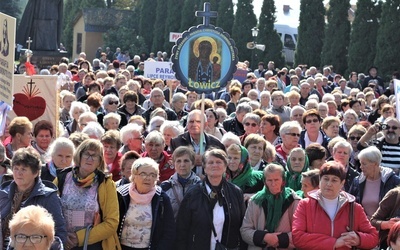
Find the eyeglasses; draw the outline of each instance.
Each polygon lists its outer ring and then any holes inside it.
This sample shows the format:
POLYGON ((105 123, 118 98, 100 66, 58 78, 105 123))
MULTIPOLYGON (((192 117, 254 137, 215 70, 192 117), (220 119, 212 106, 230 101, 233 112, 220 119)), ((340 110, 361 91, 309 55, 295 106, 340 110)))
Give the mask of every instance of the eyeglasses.
POLYGON ((30 235, 30 236, 22 234, 18 234, 14 236, 16 242, 22 244, 26 243, 27 239, 29 239, 32 244, 37 244, 41 243, 42 239, 48 237, 44 235, 30 235))
POLYGON ((320 121, 317 119, 313 119, 311 120, 306 120, 307 125, 308 124, 312 123, 316 123, 320 121))
POLYGON ((148 174, 143 172, 139 174, 136 175, 139 176, 143 179, 147 178, 148 177, 152 179, 158 178, 157 177, 158 175, 154 173, 152 173, 148 174))
POLYGON ((357 141, 361 139, 361 137, 351 136, 348 138, 352 141, 357 140, 357 141))
POLYGON ((258 125, 255 123, 251 123, 247 122, 243 124, 246 126, 250 126, 255 127, 258 125))
POLYGON ((82 155, 84 159, 85 158, 87 160, 91 159, 92 160, 94 161, 99 160, 99 156, 95 154, 92 155, 87 153, 83 153, 82 155))
POLYGON ((300 137, 300 134, 296 133, 286 133, 284 134, 289 135, 294 137, 297 136, 295 137, 300 137))
POLYGON ((109 101, 109 105, 114 105, 112 104, 118 105, 118 101, 112 102, 114 101, 109 101))
POLYGON ((384 130, 388 130, 393 129, 391 130, 396 130, 400 127, 394 126, 390 126, 386 124, 382 124, 382 129, 384 130))

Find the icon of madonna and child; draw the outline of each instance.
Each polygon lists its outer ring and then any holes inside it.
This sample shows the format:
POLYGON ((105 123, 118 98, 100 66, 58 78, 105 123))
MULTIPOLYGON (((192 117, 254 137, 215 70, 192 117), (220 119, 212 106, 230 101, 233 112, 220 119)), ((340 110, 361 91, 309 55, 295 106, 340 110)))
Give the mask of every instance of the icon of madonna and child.
POLYGON ((190 54, 189 71, 189 78, 195 82, 210 83, 219 81, 221 77, 221 63, 220 46, 218 46, 216 40, 211 37, 203 36, 198 38, 192 42, 192 53, 190 54))

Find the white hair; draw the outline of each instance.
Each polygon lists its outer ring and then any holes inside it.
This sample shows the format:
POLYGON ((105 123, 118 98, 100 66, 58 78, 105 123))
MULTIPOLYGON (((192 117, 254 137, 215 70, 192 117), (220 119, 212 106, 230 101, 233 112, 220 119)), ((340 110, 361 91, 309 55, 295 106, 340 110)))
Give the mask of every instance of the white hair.
POLYGON ((136 132, 142 135, 143 127, 135 123, 130 123, 121 128, 120 133, 120 138, 123 144, 126 145, 129 140, 133 138, 133 132, 136 132))
POLYGON ((88 135, 89 137, 98 139, 99 141, 101 138, 105 132, 105 131, 98 122, 96 122, 90 121, 92 122, 88 122, 88 124, 83 128, 82 133, 84 133, 88 135))

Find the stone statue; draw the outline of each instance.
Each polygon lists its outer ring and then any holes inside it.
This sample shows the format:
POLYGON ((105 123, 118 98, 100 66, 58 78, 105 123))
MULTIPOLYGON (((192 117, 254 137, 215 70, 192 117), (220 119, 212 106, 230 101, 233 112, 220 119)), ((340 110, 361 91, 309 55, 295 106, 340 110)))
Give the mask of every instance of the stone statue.
POLYGON ((61 38, 62 27, 61 25, 63 9, 63 0, 29 0, 22 17, 17 33, 17 43, 25 47, 29 37, 32 39, 31 50, 42 51, 57 51, 61 38))

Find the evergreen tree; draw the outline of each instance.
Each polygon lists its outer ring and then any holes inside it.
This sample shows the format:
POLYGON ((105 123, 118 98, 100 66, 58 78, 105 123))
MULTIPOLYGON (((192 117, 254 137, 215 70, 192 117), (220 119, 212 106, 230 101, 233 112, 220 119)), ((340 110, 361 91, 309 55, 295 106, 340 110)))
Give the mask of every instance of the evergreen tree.
POLYGON ((366 72, 373 64, 376 52, 376 43, 377 33, 379 26, 378 19, 380 18, 381 10, 381 3, 376 0, 357 1, 357 9, 355 13, 355 18, 352 25, 352 29, 350 39, 349 50, 348 67, 349 71, 366 72))
POLYGON ((259 33, 256 41, 260 44, 265 44, 265 51, 261 52, 254 51, 262 56, 253 59, 257 60, 252 62, 253 67, 258 63, 257 61, 265 61, 263 62, 273 61, 275 62, 275 66, 281 68, 284 66, 284 58, 282 54, 282 43, 280 38, 277 32, 274 28, 274 24, 276 20, 275 13, 276 10, 274 0, 264 0, 259 20, 259 33))
POLYGON ((350 23, 348 19, 348 11, 350 7, 349 0, 330 0, 329 4, 330 6, 327 13, 328 22, 325 34, 321 60, 323 65, 332 65, 337 73, 344 74, 347 69, 347 62, 348 48, 350 36, 350 23))
POLYGON ((316 66, 320 66, 321 62, 321 55, 323 44, 324 35, 325 17, 325 9, 322 0, 301 0, 300 11, 300 22, 298 30, 298 38, 296 51, 295 58, 295 65, 304 64, 316 66))
POLYGON ((151 48, 153 40, 153 30, 155 23, 155 16, 156 14, 154 10, 158 9, 157 8, 157 1, 152 1, 152 5, 151 3, 150 5, 148 1, 142 1, 140 7, 140 15, 139 30, 139 34, 144 40, 146 45, 150 48, 151 48))
POLYGON ((155 52, 162 50, 163 50, 163 46, 165 42, 165 40, 169 40, 169 36, 166 36, 165 31, 165 21, 167 17, 168 11, 168 5, 165 5, 165 0, 157 0, 157 5, 156 14, 153 32, 153 39, 152 48, 151 50, 155 52))
POLYGON ((234 21, 233 4, 232 0, 221 0, 219 4, 218 10, 217 25, 217 26, 222 28, 223 30, 231 35, 232 35, 232 28, 234 21))
POLYGON ((19 6, 19 1, 21 0, 0 0, 0 12, 16 18, 19 18, 20 13, 21 15, 21 10, 19 6))
POLYGON ((399 70, 400 60, 399 53, 400 55, 400 48, 398 44, 400 37, 399 29, 400 25, 399 17, 400 13, 400 0, 387 0, 383 5, 380 26, 378 31, 376 52, 376 56, 374 61, 379 70, 379 74, 387 80, 394 71, 399 70))
POLYGON ((202 22, 199 18, 195 16, 195 12, 203 8, 202 1, 200 0, 184 0, 184 3, 182 11, 182 16, 180 28, 181 32, 182 32, 189 29, 190 27, 195 26, 196 26, 202 23, 202 22))
MULTIPOLYGON (((201 3, 200 9, 203 9, 204 3, 205 2, 210 2, 210 10, 213 11, 218 11, 219 7, 219 2, 221 1, 217 0, 202 0, 202 5, 201 3)), ((211 18, 210 20, 210 24, 214 25, 215 27, 217 24, 217 19, 215 18, 211 18)), ((218 14, 219 16, 219 13, 218 14)))
POLYGON ((251 29, 257 25, 257 19, 253 11, 253 7, 252 0, 238 0, 236 13, 234 22, 232 30, 232 37, 236 44, 238 51, 238 56, 240 61, 251 60, 252 54, 252 50, 246 48, 246 43, 253 40, 252 35, 251 29))
POLYGON ((177 15, 176 13, 180 13, 182 9, 183 3, 184 5, 184 0, 168 0, 168 11, 167 16, 165 22, 166 23, 164 32, 165 36, 164 49, 169 55, 171 54, 171 50, 174 44, 174 43, 169 42, 169 33, 172 32, 182 32, 184 31, 180 29, 181 19, 181 15, 177 15))

